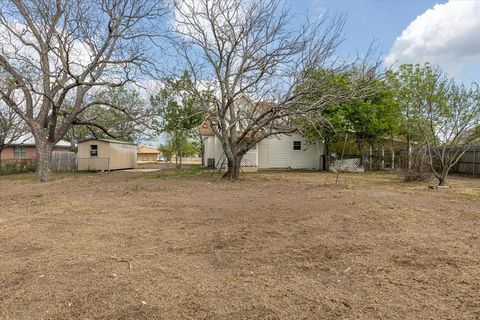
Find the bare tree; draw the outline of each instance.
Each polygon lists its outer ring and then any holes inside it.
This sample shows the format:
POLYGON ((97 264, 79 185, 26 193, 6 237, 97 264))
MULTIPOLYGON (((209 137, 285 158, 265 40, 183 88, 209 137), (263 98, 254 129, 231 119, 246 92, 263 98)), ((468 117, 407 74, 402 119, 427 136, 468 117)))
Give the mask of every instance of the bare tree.
POLYGON ((434 176, 438 179, 438 186, 444 186, 449 172, 458 162, 465 153, 480 137, 480 88, 475 84, 468 88, 463 85, 456 84, 451 80, 445 79, 441 73, 437 71, 431 80, 432 86, 428 86, 431 90, 426 91, 418 110, 416 123, 423 137, 426 148, 428 163, 434 176))
POLYGON ((95 92, 107 87, 118 87, 136 79, 152 59, 148 55, 149 47, 145 41, 152 40, 158 35, 159 19, 164 16, 167 10, 163 0, 5 0, 0 6, 0 98, 26 122, 35 139, 37 150, 37 181, 48 181, 51 176, 50 162, 52 147, 66 134, 73 124, 84 124, 81 117, 82 112, 98 104, 115 107, 107 102, 96 100, 95 92))
POLYGON ((242 157, 256 144, 269 136, 292 133, 297 129, 291 124, 294 117, 303 116, 326 105, 363 95, 364 88, 375 75, 376 66, 354 68, 334 57, 337 47, 342 42, 341 34, 345 18, 323 16, 314 20, 307 19, 303 26, 295 30, 291 23, 293 16, 281 0, 246 1, 238 0, 215 1, 208 0, 175 1, 174 30, 178 36, 176 47, 197 83, 197 100, 202 101, 203 97, 208 97, 201 105, 216 136, 220 140, 228 162, 228 171, 224 176, 233 179, 238 179, 242 157), (362 85, 347 92, 339 88, 325 85, 330 81, 327 76, 310 82, 310 73, 327 68, 342 71, 349 70, 363 79, 362 85), (323 95, 313 104, 303 108, 299 102, 307 95, 319 92, 321 87, 323 95), (212 95, 205 95, 204 91, 209 91, 212 95), (251 102, 245 104, 245 99, 251 102))
POLYGON ((2 103, 0 103, 0 160, 1 162, 2 151, 6 148, 10 146, 13 142, 20 141, 26 132, 26 128, 25 124, 18 114, 15 113, 15 111, 9 108, 2 103))

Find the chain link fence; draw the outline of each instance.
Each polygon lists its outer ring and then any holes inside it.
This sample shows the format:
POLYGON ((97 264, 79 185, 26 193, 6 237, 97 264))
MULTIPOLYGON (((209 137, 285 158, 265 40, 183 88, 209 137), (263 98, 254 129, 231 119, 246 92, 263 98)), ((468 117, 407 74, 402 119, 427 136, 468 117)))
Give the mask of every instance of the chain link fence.
POLYGON ((363 157, 358 154, 345 154, 343 157, 337 154, 332 154, 330 158, 330 171, 337 172, 363 172, 370 171, 393 170, 398 170, 405 169, 408 167, 407 154, 404 150, 396 152, 392 157, 392 152, 373 152, 370 154, 364 154, 363 157))

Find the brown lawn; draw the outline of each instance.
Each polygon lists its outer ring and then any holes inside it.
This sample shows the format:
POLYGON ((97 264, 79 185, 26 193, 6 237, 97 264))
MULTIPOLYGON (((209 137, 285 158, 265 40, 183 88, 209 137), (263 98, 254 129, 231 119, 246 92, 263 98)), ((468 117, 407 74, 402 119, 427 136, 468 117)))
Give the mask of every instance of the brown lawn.
POLYGON ((32 174, 0 177, 0 319, 480 319, 480 179, 451 177, 452 190, 429 191, 425 184, 406 184, 395 174, 361 174, 341 175, 336 187, 334 174, 311 172, 274 172, 249 174, 237 182, 213 181, 207 173, 183 174, 112 172, 108 173, 59 175, 55 181, 43 184, 34 184, 32 174))

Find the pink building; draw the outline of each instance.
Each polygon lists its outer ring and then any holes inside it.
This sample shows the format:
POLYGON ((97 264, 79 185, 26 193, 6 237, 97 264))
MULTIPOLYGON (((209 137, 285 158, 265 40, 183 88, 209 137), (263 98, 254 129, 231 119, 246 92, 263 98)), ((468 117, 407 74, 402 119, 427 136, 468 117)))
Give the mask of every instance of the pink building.
MULTIPOLYGON (((32 160, 36 158, 36 153, 35 142, 32 136, 28 135, 23 137, 19 139, 13 143, 8 147, 1 151, 0 160, 32 160)), ((53 151, 69 151, 70 146, 71 146, 69 142, 62 140, 60 140, 56 145, 53 151)))

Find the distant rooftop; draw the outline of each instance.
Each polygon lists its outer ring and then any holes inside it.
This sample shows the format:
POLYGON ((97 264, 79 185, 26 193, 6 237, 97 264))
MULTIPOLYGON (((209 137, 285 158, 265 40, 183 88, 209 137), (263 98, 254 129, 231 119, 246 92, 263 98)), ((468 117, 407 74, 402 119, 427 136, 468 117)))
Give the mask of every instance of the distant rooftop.
MULTIPOLYGON (((28 133, 17 139, 10 144, 13 146, 35 146, 35 140, 32 134, 28 133)), ((70 142, 64 140, 60 140, 55 146, 57 147, 64 148, 68 148, 72 145, 71 144, 70 142)))
POLYGON ((159 149, 158 148, 144 145, 138 145, 137 148, 137 152, 140 153, 158 154, 160 153, 159 149))

